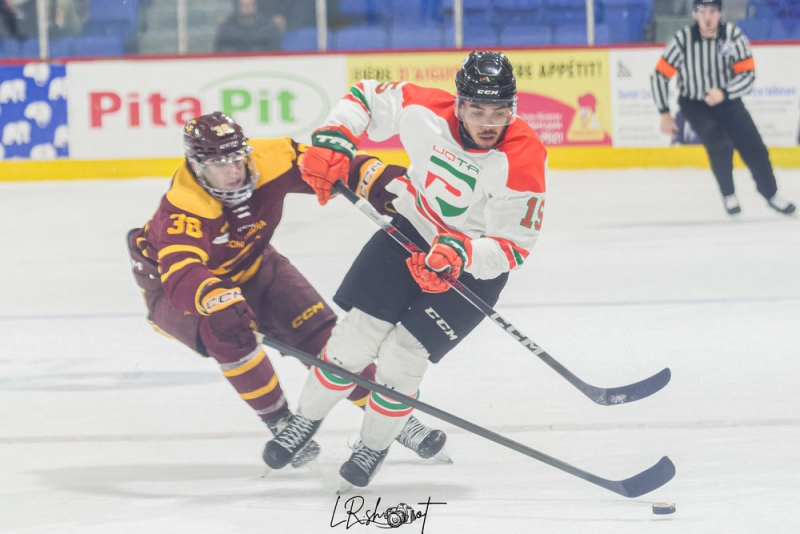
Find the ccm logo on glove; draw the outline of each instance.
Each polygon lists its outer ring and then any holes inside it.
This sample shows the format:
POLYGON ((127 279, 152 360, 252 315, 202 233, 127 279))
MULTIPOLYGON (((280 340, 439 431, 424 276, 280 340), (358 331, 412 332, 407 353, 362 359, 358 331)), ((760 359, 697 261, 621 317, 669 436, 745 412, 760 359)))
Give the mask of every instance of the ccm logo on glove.
POLYGON ((208 315, 225 309, 238 302, 245 302, 240 288, 232 286, 232 282, 228 280, 222 281, 217 279, 217 281, 212 281, 200 291, 199 306, 198 308, 203 315, 208 315))

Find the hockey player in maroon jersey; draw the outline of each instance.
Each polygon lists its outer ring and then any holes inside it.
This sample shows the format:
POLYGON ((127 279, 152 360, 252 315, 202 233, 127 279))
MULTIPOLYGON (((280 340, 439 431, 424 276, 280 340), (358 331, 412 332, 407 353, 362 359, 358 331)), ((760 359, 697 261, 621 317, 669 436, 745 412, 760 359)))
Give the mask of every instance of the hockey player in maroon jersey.
MULTIPOLYGON (((274 434, 283 428, 291 415, 275 371, 255 335, 254 330, 306 352, 316 354, 324 347, 337 320, 333 311, 299 271, 269 243, 281 218, 285 196, 289 193, 315 193, 301 178, 298 164, 306 147, 287 137, 271 139, 247 139, 239 125, 223 113, 217 112, 188 121, 183 133, 186 160, 175 173, 169 191, 164 195, 156 212, 143 229, 130 230, 128 240, 135 279, 143 291, 148 311, 148 320, 159 330, 175 338, 200 354, 215 359, 225 377, 274 434)), ((384 214, 394 196, 383 187, 406 169, 392 165, 384 166, 377 158, 362 155, 354 158, 349 171, 349 184, 384 214)), ((398 440, 424 458, 435 455, 444 443, 444 434, 412 419, 398 440), (430 441, 441 445, 435 450, 422 446, 430 441)), ((295 468, 312 460, 319 453, 319 446, 313 441, 291 462, 295 468)), ((364 407, 369 391, 359 387, 347 397, 355 404, 364 407)), ((363 371, 365 378, 374 379, 374 364, 363 371)))

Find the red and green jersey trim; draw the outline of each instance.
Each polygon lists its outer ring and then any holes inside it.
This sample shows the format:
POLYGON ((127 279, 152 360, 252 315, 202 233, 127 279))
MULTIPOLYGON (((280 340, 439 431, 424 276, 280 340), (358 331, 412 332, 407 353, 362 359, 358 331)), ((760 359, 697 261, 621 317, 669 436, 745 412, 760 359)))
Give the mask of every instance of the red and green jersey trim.
MULTIPOLYGON (((344 391, 353 387, 356 384, 318 367, 314 367, 314 373, 319 382, 327 389, 335 391, 344 391)), ((324 348, 321 354, 321 358, 323 361, 330 362, 325 349, 324 348)))
POLYGON ((447 233, 455 235, 465 240, 468 239, 468 236, 449 227, 444 222, 430 207, 428 203, 416 189, 411 182, 406 176, 401 176, 396 179, 404 184, 407 190, 415 199, 415 206, 418 212, 428 221, 437 228, 437 233, 447 233))
MULTIPOLYGON (((447 233, 452 234, 466 241, 469 237, 465 234, 449 228, 435 212, 430 207, 427 201, 416 189, 407 177, 401 176, 396 179, 404 184, 407 191, 415 197, 415 207, 420 215, 437 228, 437 233, 447 233)), ((522 264, 530 253, 523 248, 518 246, 509 240, 498 237, 490 236, 485 236, 496 241, 500 246, 509 262, 510 270, 522 264)))
POLYGON ((345 95, 344 99, 355 103, 359 105, 368 116, 371 116, 371 112, 364 92, 363 83, 359 81, 359 83, 351 87, 350 92, 345 95))
MULTIPOLYGON (((390 417, 402 417, 410 414, 414 409, 405 404, 373 391, 369 399, 369 405, 371 409, 383 415, 390 417)), ((419 397, 419 390, 410 397, 416 399, 419 397)))
POLYGON ((522 265, 529 255, 528 251, 516 245, 511 241, 497 237, 487 236, 491 239, 495 240, 500 246, 509 262, 510 269, 513 269, 518 266, 522 265))

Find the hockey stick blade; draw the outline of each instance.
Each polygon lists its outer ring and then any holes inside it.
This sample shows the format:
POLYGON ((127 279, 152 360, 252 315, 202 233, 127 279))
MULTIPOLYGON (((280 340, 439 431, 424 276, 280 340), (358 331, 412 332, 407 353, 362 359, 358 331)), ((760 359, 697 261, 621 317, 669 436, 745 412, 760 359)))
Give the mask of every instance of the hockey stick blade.
POLYGON ((614 492, 629 498, 635 498, 646 494, 662 486, 672 479, 676 472, 675 466, 667 456, 664 456, 652 467, 630 478, 617 482, 612 483, 614 487, 604 486, 614 492))
POLYGON ((664 388, 669 382, 671 378, 671 372, 668 367, 658 373, 648 378, 638 382, 624 386, 609 388, 601 388, 590 385, 582 381, 573 375, 571 376, 562 375, 584 394, 597 404, 607 406, 627 403, 639 400, 650 396, 664 388))
POLYGON ((538 451, 504 436, 477 425, 445 411, 402 394, 383 385, 378 384, 329 362, 324 361, 276 340, 264 336, 261 343, 276 350, 285 355, 293 356, 309 366, 314 366, 399 402, 488 440, 510 449, 625 497, 637 497, 654 490, 670 481, 676 472, 673 463, 665 456, 654 466, 630 478, 620 481, 614 481, 602 478, 538 451))
POLYGON ((602 397, 595 400, 598 404, 607 405, 619 404, 636 401, 647 397, 659 391, 667 385, 671 378, 671 372, 668 367, 658 373, 648 378, 636 383, 625 386, 604 389, 586 385, 591 390, 596 390, 596 392, 602 394, 602 397))
MULTIPOLYGON (((489 318, 500 326, 528 350, 538 357, 554 370, 595 403, 606 406, 626 403, 636 401, 652 395, 666 386, 672 377, 669 367, 648 378, 638 382, 624 386, 609 388, 601 388, 588 384, 572 373, 534 342, 522 334, 512 325, 494 311, 489 318)), ((464 296, 468 301, 472 302, 471 297, 468 295, 464 296)), ((481 309, 480 304, 472 303, 481 309)))
MULTIPOLYGON (((452 287, 451 288, 490 319, 519 343, 543 361, 595 403, 607 406, 628 403, 645 398, 659 391, 669 383, 671 376, 670 370, 666 368, 651 377, 630 385, 611 388, 599 388, 586 383, 571 372, 503 317, 471 290, 447 272, 441 272, 438 276, 452 287)), ((343 196, 409 252, 421 252, 418 246, 389 222, 369 203, 345 186, 343 182, 339 181, 331 188, 343 196)))

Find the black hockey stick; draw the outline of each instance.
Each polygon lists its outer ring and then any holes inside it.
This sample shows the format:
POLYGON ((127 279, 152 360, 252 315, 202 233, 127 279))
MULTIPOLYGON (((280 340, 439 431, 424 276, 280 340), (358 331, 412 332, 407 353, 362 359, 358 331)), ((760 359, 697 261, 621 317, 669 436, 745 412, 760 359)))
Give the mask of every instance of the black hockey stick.
POLYGON ((331 363, 324 361, 276 340, 264 336, 261 343, 279 351, 283 354, 292 356, 311 366, 315 366, 376 392, 472 433, 547 464, 555 468, 628 498, 635 498, 650 492, 664 485, 675 476, 675 466, 667 456, 662 457, 654 466, 629 478, 619 481, 604 479, 559 460, 437 408, 402 394, 385 386, 376 383, 331 363))
MULTIPOLYGON (((665 387, 671 378, 671 371, 667 367, 651 377, 629 385, 611 388, 601 388, 585 383, 552 357, 533 341, 519 331, 515 326, 505 319, 471 290, 462 284, 448 272, 440 272, 439 276, 464 298, 531 352, 537 356, 595 403, 603 405, 612 405, 632 402, 650 396, 665 387)), ((368 202, 360 198, 339 180, 331 189, 340 193, 409 252, 423 252, 412 241, 389 222, 368 202)))

